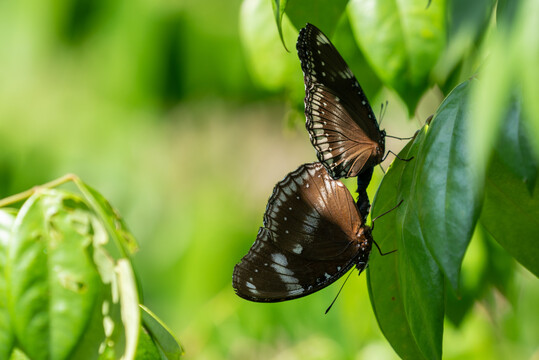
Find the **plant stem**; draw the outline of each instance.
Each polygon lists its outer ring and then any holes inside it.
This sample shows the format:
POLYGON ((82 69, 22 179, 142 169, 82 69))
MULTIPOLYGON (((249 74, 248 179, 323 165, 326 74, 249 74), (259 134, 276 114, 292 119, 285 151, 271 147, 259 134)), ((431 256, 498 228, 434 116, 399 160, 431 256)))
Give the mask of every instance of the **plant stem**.
POLYGON ((53 188, 63 184, 70 181, 73 181, 79 177, 73 174, 67 174, 59 178, 51 181, 44 184, 35 186, 32 188, 23 192, 10 196, 0 200, 0 208, 9 205, 26 199, 32 195, 40 189, 47 188, 53 188))

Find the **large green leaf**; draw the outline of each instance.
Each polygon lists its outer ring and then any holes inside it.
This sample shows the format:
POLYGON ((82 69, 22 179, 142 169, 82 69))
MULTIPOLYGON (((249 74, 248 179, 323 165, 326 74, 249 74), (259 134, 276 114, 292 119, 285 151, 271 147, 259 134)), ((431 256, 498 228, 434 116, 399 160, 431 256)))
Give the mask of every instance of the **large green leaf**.
MULTIPOLYGON (((92 235, 94 231, 91 222, 92 214, 80 198, 67 193, 51 190, 43 190, 32 195, 24 204, 18 214, 13 226, 7 265, 7 276, 10 295, 8 302, 18 345, 33 359, 66 359, 85 335, 96 309, 101 310, 97 303, 102 287, 100 277, 93 263, 92 254, 92 235)), ((99 345, 103 339, 98 337, 85 356, 91 358, 96 356, 99 345)))
POLYGON ((7 287, 5 274, 5 270, 7 251, 11 236, 11 229, 15 219, 16 213, 14 210, 4 209, 0 209, 0 360, 8 359, 12 350, 14 342, 14 336, 7 306, 7 287))
MULTIPOLYGON (((375 240, 385 252, 396 249, 398 253, 394 253, 381 257, 374 249, 371 255, 367 272, 367 282, 372 306, 379 325, 384 335, 400 357, 404 359, 426 359, 415 341, 405 310, 400 277, 400 251, 398 247, 402 233, 401 226, 395 226, 398 221, 397 212, 393 211, 376 220, 373 235, 375 240)), ((377 215, 393 207, 397 199, 399 176, 388 176, 393 173, 402 173, 405 163, 401 162, 394 162, 388 171, 388 175, 384 177, 377 193, 372 209, 372 216, 377 215)), ((410 144, 402 150, 401 154, 409 152, 410 144)))
POLYGON ((421 96, 429 87, 429 73, 439 57, 445 43, 445 0, 433 1, 427 9, 425 0, 351 0, 349 8, 349 13, 356 38, 372 67, 385 84, 396 90, 400 97, 404 100, 408 107, 409 113, 413 113, 421 96))
POLYGON ((531 170, 537 174, 537 164, 529 151, 521 151, 527 147, 522 145, 526 142, 525 137, 517 134, 521 121, 518 112, 512 111, 505 121, 517 128, 514 132, 515 136, 505 135, 501 138, 502 142, 496 148, 494 155, 487 172, 484 203, 481 215, 481 223, 493 238, 518 261, 538 277, 539 275, 539 247, 537 243, 539 231, 539 181, 534 180, 533 187, 530 192, 530 180, 521 176, 531 170), (515 163, 520 164, 521 173, 514 171, 515 165, 507 157, 507 153, 515 155, 515 163), (531 165, 535 163, 535 171, 531 165), (512 138, 512 142, 506 140, 512 138))
POLYGON ((294 0, 287 3, 286 14, 294 26, 298 29, 304 27, 307 23, 311 23, 323 31, 327 35, 331 37, 340 19, 345 11, 348 0, 335 0, 331 1, 323 0, 294 0))
POLYGON ((469 136, 468 127, 470 120, 467 102, 470 84, 465 82, 454 89, 439 107, 432 121, 422 145, 415 159, 410 163, 414 168, 410 202, 414 204, 417 211, 413 220, 421 228, 414 231, 421 234, 429 250, 450 282, 453 288, 457 290, 461 263, 468 244, 472 236, 479 214, 481 202, 480 190, 475 181, 475 173, 468 155, 471 151, 468 140, 469 136))
MULTIPOLYGON (((394 207, 400 200, 405 200, 400 207, 376 221, 373 237, 385 251, 397 249, 396 253, 382 257, 374 250, 368 272, 369 293, 380 328, 397 353, 404 359, 441 359, 444 306, 444 280, 436 262, 431 255, 423 239, 417 216, 419 212, 411 194, 414 181, 414 162, 404 162, 397 159, 389 169, 380 186, 374 200, 372 213, 374 217, 394 207)), ((405 158, 417 155, 428 132, 426 125, 418 134, 413 141, 400 152, 399 157, 405 158)))

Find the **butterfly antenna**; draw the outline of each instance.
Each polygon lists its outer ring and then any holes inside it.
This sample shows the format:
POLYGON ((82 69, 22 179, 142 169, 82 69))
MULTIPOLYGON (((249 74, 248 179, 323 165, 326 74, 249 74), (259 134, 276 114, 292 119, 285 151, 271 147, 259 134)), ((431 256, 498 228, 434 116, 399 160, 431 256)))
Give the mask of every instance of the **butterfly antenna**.
MULTIPOLYGON (((375 217, 371 222, 371 230, 374 229, 374 224, 377 219, 385 215, 386 215, 392 211, 398 208, 403 202, 403 200, 401 200, 397 205, 383 213, 375 217)), ((378 246, 377 244, 376 246, 378 246)))
POLYGON ((413 136, 411 137, 404 137, 404 138, 388 135, 386 133, 385 137, 392 138, 400 140, 409 140, 413 138, 413 136))
POLYGON ((342 285, 337 294, 328 308, 326 309, 325 314, 327 314, 330 310, 333 305, 336 301, 344 286, 348 280, 353 271, 350 271, 348 275, 342 285))
POLYGON ((388 105, 388 101, 386 99, 385 105, 385 107, 383 102, 381 105, 380 112, 378 117, 379 121, 378 125, 380 128, 383 119, 386 113, 388 105))
POLYGON ((407 159, 402 158, 397 155, 397 154, 390 150, 388 150, 384 157, 383 156, 382 162, 385 160, 390 153, 394 155, 397 158, 402 161, 406 161, 406 162, 410 161, 415 158, 413 156, 407 159))
POLYGON ((373 242, 377 248, 381 256, 384 256, 392 253, 397 251, 397 249, 384 253, 381 250, 381 249, 375 240, 373 238, 373 242))

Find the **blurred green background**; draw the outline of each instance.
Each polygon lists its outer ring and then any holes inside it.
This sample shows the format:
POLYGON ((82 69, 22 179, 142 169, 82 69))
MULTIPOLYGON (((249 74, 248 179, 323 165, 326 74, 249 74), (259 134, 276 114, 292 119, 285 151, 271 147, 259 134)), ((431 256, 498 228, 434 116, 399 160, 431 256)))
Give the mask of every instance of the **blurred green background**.
MULTIPOLYGON (((103 193, 119 210, 142 246, 134 260, 145 291, 143 301, 171 327, 186 349, 185 359, 390 359, 397 358, 379 330, 369 302, 364 277, 352 277, 329 315, 322 314, 336 293, 341 282, 309 297, 279 304, 253 304, 236 297, 231 286, 232 269, 254 241, 268 199, 275 183, 302 163, 316 160, 303 123, 297 99, 302 97, 303 81, 294 48, 296 33, 288 23, 285 33, 290 54, 282 48, 274 22, 265 25, 265 41, 272 44, 268 56, 268 76, 251 64, 242 43, 240 15, 262 5, 266 21, 273 20, 270 1, 242 1, 64 0, 48 1, 0 1, 0 198, 10 195, 72 172, 103 193), (272 85, 273 71, 294 80, 290 89, 272 85), (278 68, 284 63, 296 64, 291 69, 278 68)), ((504 297, 498 290, 486 290, 458 329, 448 321, 445 328, 444 359, 495 359, 539 357, 537 315, 539 292, 534 277, 498 250, 510 276, 504 297)), ((407 120, 407 110, 394 94, 381 88, 374 78, 365 87, 377 114, 380 102, 391 102, 382 126, 391 135, 410 136, 436 108, 443 96, 434 89, 423 98, 413 120, 407 120)), ((487 249, 498 245, 488 242, 473 242, 464 264, 464 280, 473 283, 476 264, 486 261, 487 249)), ((369 190, 372 199, 382 173, 378 167, 369 190)), ((388 147, 396 152, 405 144, 388 140, 388 147)), ((360 61, 351 67, 357 75, 362 73, 360 61)))

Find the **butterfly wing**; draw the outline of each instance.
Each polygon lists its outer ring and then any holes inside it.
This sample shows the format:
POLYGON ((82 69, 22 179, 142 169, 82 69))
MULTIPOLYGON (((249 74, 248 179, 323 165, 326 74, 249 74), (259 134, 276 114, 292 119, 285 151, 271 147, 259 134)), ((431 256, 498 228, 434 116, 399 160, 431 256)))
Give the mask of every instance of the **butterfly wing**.
POLYGON ((274 302, 298 298, 314 292, 334 282, 354 265, 365 266, 371 247, 370 237, 360 235, 364 229, 359 213, 349 192, 341 182, 331 179, 324 167, 319 163, 301 165, 297 170, 289 174, 275 186, 273 193, 269 200, 264 217, 264 226, 260 228, 255 242, 249 251, 236 266, 233 273, 233 286, 239 296, 252 301, 265 302, 274 302))
POLYGON ((297 44, 297 49, 304 75, 305 88, 306 92, 305 103, 306 126, 309 133, 310 139, 317 152, 317 156, 334 179, 342 177, 354 177, 367 167, 372 167, 381 162, 385 150, 384 135, 379 129, 374 114, 364 93, 356 79, 344 60, 330 41, 320 30, 311 24, 307 24, 300 32, 297 44))

